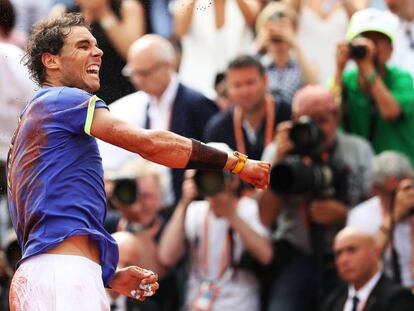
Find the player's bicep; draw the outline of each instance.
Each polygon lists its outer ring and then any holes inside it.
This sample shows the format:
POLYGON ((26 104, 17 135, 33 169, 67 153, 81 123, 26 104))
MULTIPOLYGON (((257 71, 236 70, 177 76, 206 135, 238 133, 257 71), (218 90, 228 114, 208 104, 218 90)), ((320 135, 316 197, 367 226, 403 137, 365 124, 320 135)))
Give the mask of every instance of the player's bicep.
POLYGON ((95 109, 91 123, 90 131, 90 135, 109 143, 119 146, 123 145, 130 139, 138 135, 141 130, 133 127, 126 122, 113 116, 108 110, 104 109, 95 109))

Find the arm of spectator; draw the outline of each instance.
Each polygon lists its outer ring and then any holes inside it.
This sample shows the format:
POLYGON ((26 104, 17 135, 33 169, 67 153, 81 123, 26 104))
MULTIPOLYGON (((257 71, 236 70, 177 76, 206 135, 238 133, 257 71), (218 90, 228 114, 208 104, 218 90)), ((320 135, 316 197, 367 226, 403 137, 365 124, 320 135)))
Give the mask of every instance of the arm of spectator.
POLYGON ((238 233, 244 246, 249 253, 258 260, 261 264, 265 265, 270 263, 272 259, 273 253, 272 247, 270 239, 266 236, 261 235, 257 232, 247 223, 241 218, 237 212, 237 208, 238 200, 235 201, 222 207, 222 211, 224 215, 228 220, 232 229, 238 233))
POLYGON ((348 15, 348 17, 351 17, 355 12, 368 7, 369 5, 369 1, 367 0, 342 0, 343 6, 345 9, 348 15))
POLYGON ((173 23, 174 32, 176 39, 180 39, 186 35, 190 28, 195 8, 195 0, 179 0, 174 6, 173 11, 172 9, 173 23))
POLYGON ((268 189, 261 191, 258 193, 259 215, 261 223, 267 227, 271 227, 275 223, 278 216, 279 211, 283 203, 283 198, 278 195, 272 192, 268 189))
POLYGON ((303 3, 302 4, 302 0, 286 0, 287 3, 293 7, 296 11, 296 12, 300 12, 300 9, 303 3))
POLYGON ((387 121, 392 121, 398 119, 401 115, 402 112, 401 107, 397 101, 385 85, 381 76, 376 70, 374 63, 375 47, 374 43, 367 38, 361 38, 363 37, 353 40, 353 44, 364 46, 366 48, 367 52, 365 57, 356 61, 359 69, 359 82, 362 88, 368 88, 378 107, 382 118, 387 121))
POLYGON ((314 84, 318 83, 319 80, 318 75, 319 77, 318 68, 310 63, 305 57, 302 51, 298 45, 296 49, 295 47, 296 55, 296 56, 300 70, 303 76, 303 80, 304 84, 314 84))
POLYGON ((342 80, 344 70, 347 63, 349 59, 349 47, 348 42, 344 41, 341 42, 337 44, 336 57, 336 70, 335 72, 334 79, 332 87, 332 91, 337 98, 341 96, 341 91, 343 83, 342 80))
MULTIPOLYGON (((292 121, 285 121, 278 125, 276 134, 273 143, 266 147, 263 153, 262 158, 263 160, 275 163, 283 159, 289 152, 293 148, 293 144, 289 138, 289 132, 292 125, 292 121)), ((284 201, 283 197, 282 197, 268 189, 258 192, 259 216, 260 220, 265 226, 270 227, 275 223, 280 209, 284 201)))
POLYGON ((260 4, 258 1, 254 0, 236 0, 238 5, 247 25, 252 28, 254 28, 255 27, 256 19, 260 11, 260 4))
POLYGON ((339 201, 332 199, 316 199, 311 202, 310 207, 310 216, 312 220, 316 223, 324 225, 330 225, 342 223, 345 223, 347 218, 348 208, 346 205, 339 201))
MULTIPOLYGON (((401 116, 402 110, 400 105, 394 97, 390 91, 385 85, 381 77, 377 75, 377 77, 371 86, 371 93, 374 98, 383 119, 387 121, 392 121, 397 120, 401 116)), ((373 72, 368 69, 363 72, 373 72)))
POLYGON ((95 14, 97 19, 115 48, 121 56, 125 59, 129 48, 133 42, 145 33, 145 14, 142 5, 139 1, 131 0, 125 0, 121 2, 121 6, 120 13, 121 19, 118 18, 109 6, 109 2, 104 0, 93 0, 94 1, 104 1, 100 6, 97 6, 98 10, 95 14))
POLYGON ((391 216, 389 212, 385 212, 384 215, 383 222, 379 229, 375 232, 373 236, 377 247, 381 254, 383 253, 391 237, 390 236, 392 229, 392 225, 391 216))
POLYGON ((189 176, 194 172, 185 173, 186 175, 183 186, 182 196, 172 216, 163 232, 159 243, 158 256, 161 263, 167 267, 172 267, 180 260, 185 253, 186 249, 185 236, 185 216, 188 205, 192 202, 195 197, 197 192, 194 180, 189 176))

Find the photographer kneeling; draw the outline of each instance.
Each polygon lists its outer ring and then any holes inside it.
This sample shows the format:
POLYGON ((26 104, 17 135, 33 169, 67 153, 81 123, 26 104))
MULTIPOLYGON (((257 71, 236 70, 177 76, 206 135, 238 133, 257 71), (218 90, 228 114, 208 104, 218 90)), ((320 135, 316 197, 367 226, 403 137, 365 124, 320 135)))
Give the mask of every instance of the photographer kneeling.
POLYGON ((222 310, 256 311, 260 310, 259 299, 259 285, 254 273, 241 266, 240 261, 246 251, 259 262, 263 264, 270 263, 272 256, 272 250, 268 230, 260 223, 257 202, 249 197, 240 197, 241 188, 239 176, 217 171, 202 171, 198 170, 193 177, 194 171, 187 172, 183 186, 183 195, 162 235, 159 247, 159 258, 164 265, 173 268, 185 254, 189 254, 190 262, 190 269, 186 297, 186 309, 193 310, 209 310, 213 311, 222 310), (205 200, 194 200, 200 194, 205 196, 205 200))
POLYGON ((300 311, 315 310, 317 296, 325 293, 336 280, 331 249, 333 237, 344 226, 348 209, 369 196, 371 188, 371 173, 370 162, 373 157, 372 149, 364 139, 337 131, 340 115, 339 108, 333 95, 322 86, 312 85, 301 89, 295 95, 292 108, 294 120, 281 123, 278 127, 274 142, 265 149, 263 158, 273 162, 273 167, 269 189, 262 191, 259 198, 260 216, 262 223, 270 227, 276 225, 273 237, 276 253, 273 272, 268 295, 269 299, 268 310, 300 311))

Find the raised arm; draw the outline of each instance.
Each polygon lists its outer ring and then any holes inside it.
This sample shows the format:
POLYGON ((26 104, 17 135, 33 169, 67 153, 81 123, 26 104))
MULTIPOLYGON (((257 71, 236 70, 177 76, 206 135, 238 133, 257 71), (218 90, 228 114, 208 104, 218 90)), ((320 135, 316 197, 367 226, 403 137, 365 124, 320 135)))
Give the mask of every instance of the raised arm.
POLYGON ((243 166, 242 160, 234 154, 227 154, 214 148, 205 145, 168 131, 148 130, 136 128, 127 123, 112 116, 108 110, 104 109, 96 109, 94 113, 91 129, 91 135, 109 143, 138 154, 148 160, 173 168, 194 168, 235 170, 236 166, 241 167, 240 175, 241 179, 252 184, 258 188, 264 188, 268 186, 269 178, 270 164, 265 162, 256 161, 248 159, 243 166))
POLYGON ((188 1, 184 0, 180 0, 174 8, 172 12, 173 18, 174 29, 175 35, 177 39, 181 39, 189 30, 192 20, 194 12, 195 6, 195 0, 188 1))
POLYGON ((121 18, 120 20, 108 6, 103 6, 101 12, 99 13, 98 20, 103 29, 115 48, 122 57, 126 59, 127 51, 133 42, 145 33, 145 14, 142 6, 139 1, 131 0, 125 0, 121 2, 121 7, 120 12, 121 18))
POLYGON ((256 19, 260 11, 260 4, 258 1, 254 0, 237 0, 237 5, 238 3, 241 12, 245 20, 246 24, 252 28, 254 28, 255 27, 256 19))

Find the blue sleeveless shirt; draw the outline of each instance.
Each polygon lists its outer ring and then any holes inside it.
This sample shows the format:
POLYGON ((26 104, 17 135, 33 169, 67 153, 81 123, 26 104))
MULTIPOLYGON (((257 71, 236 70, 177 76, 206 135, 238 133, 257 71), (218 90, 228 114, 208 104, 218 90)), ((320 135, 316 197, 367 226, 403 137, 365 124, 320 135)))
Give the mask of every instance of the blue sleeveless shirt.
POLYGON ((95 96, 77 88, 61 87, 45 87, 38 91, 24 110, 13 138, 8 160, 8 195, 10 216, 22 251, 22 258, 19 263, 32 256, 45 252, 72 235, 87 235, 98 242, 103 282, 106 286, 115 272, 119 256, 117 244, 103 226, 106 214, 106 200, 101 159, 95 138, 90 136, 90 131, 94 110, 102 108, 108 109, 107 105, 95 96))

